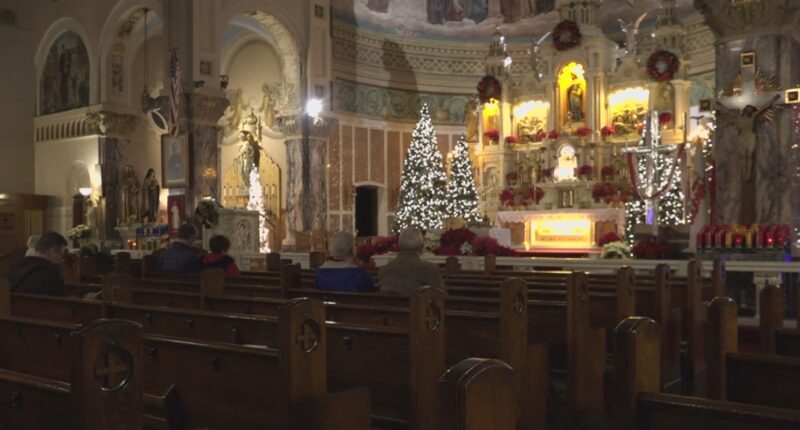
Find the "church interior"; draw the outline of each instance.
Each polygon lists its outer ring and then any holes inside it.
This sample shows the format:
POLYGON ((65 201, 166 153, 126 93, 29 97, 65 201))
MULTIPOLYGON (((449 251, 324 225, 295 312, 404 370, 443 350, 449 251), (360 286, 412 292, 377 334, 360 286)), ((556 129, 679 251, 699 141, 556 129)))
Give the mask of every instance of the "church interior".
POLYGON ((293 429, 329 430, 794 429, 800 429, 800 107, 800 0, 0 0, 0 395, 9 405, 0 412, 0 429, 293 429))

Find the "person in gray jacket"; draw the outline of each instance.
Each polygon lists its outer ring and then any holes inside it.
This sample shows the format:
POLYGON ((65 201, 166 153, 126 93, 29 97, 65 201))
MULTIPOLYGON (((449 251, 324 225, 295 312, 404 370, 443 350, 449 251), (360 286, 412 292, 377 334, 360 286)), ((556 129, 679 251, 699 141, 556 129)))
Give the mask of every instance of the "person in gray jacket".
POLYGON ((424 286, 429 286, 444 289, 444 284, 439 267, 433 263, 422 261, 420 257, 423 247, 423 237, 419 230, 412 228, 408 228, 400 233, 398 241, 399 252, 396 258, 380 269, 379 274, 381 292, 410 295, 417 289, 424 286))

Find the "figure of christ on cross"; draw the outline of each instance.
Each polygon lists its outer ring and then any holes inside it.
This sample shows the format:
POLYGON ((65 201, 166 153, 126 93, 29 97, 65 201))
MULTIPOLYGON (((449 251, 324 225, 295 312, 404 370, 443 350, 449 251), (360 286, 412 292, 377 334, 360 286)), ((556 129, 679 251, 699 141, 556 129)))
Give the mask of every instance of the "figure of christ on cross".
POLYGON ((757 128, 762 115, 780 98, 780 94, 775 94, 774 97, 759 107, 748 105, 741 110, 728 107, 718 100, 716 105, 722 109, 717 112, 719 112, 728 117, 738 130, 739 142, 738 149, 742 156, 744 161, 743 172, 743 180, 749 181, 753 172, 754 162, 754 157, 757 141, 757 128))

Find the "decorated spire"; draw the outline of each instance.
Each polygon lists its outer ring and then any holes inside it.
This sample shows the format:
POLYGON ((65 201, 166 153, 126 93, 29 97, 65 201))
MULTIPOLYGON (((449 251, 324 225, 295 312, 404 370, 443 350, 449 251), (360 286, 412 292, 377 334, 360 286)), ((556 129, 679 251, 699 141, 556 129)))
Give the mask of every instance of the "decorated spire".
POLYGON ((510 68, 512 63, 512 59, 508 54, 505 37, 500 31, 498 26, 493 34, 487 57, 485 58, 486 74, 493 76, 501 80, 505 79, 509 74, 510 68))
POLYGON ((655 39, 656 49, 669 51, 674 53, 680 57, 684 54, 684 45, 685 31, 683 26, 677 17, 676 11, 677 7, 676 0, 661 0, 661 5, 658 13, 656 26, 652 35, 655 39))

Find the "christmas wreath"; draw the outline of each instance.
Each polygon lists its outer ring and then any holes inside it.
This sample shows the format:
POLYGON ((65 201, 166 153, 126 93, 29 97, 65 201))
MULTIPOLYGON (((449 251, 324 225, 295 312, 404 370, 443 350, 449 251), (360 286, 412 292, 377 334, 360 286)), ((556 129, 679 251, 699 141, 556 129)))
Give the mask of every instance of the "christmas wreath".
POLYGON ((487 75, 480 80, 477 87, 479 99, 480 99, 481 103, 486 103, 493 99, 500 99, 502 92, 502 86, 498 80, 493 76, 487 75))
POLYGON ((660 50, 653 53, 649 58, 647 64, 647 70, 649 75, 657 81, 669 81, 673 79, 680 65, 680 61, 676 55, 666 50, 660 50))
POLYGON ((555 50, 562 51, 570 49, 576 46, 581 42, 582 36, 578 24, 570 20, 564 20, 558 23, 553 31, 553 43, 555 50))

